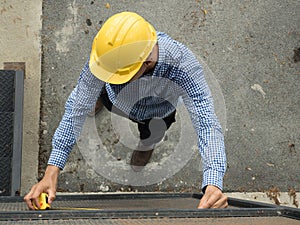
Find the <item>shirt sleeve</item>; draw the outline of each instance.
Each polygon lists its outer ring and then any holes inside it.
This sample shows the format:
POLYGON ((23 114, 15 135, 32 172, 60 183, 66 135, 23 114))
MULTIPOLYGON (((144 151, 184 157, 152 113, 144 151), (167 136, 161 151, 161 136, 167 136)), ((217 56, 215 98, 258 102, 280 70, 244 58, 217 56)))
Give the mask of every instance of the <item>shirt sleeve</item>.
POLYGON ((77 85, 71 93, 65 105, 65 112, 59 125, 55 132, 52 141, 52 150, 48 161, 48 165, 53 165, 63 169, 65 165, 69 155, 76 141, 80 134, 83 125, 87 115, 93 108, 99 95, 101 90, 104 83, 95 77, 91 72, 87 61, 80 75, 77 85))
POLYGON ((202 67, 196 58, 192 57, 194 56, 190 52, 184 61, 184 68, 181 68, 176 79, 179 84, 183 89, 183 101, 190 115, 194 127, 198 137, 198 145, 200 153, 202 157, 203 169, 203 176, 202 189, 208 185, 212 185, 216 186, 222 190, 223 188, 223 179, 226 169, 226 158, 224 142, 224 138, 221 126, 214 112, 213 100, 208 86, 205 80, 202 67))

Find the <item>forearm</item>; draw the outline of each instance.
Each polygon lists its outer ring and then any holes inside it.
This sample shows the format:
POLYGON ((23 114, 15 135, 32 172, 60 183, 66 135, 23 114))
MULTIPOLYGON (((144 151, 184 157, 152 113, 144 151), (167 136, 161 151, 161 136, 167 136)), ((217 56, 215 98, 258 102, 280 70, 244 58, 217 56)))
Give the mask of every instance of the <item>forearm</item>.
POLYGON ((54 165, 62 169, 63 169, 70 153, 79 136, 88 112, 92 110, 102 88, 104 83, 98 79, 90 72, 87 61, 80 75, 77 86, 73 90, 68 99, 65 106, 65 112, 63 117, 54 135, 52 142, 52 151, 48 163, 50 165, 54 165))
POLYGON ((50 157, 48 161, 48 165, 53 165, 60 168, 61 169, 63 169, 65 165, 69 155, 76 141, 76 138, 74 130, 74 110, 73 112, 75 94, 76 88, 71 94, 68 99, 65 106, 65 112, 61 121, 57 129, 56 130, 52 140, 52 153, 51 151, 50 157))
POLYGON ((202 188, 208 185, 213 185, 217 187, 221 190, 223 189, 223 179, 226 169, 226 158, 224 142, 224 138, 222 132, 218 129, 214 127, 202 131, 199 139, 199 150, 201 154, 202 158, 203 166, 203 179, 202 188))

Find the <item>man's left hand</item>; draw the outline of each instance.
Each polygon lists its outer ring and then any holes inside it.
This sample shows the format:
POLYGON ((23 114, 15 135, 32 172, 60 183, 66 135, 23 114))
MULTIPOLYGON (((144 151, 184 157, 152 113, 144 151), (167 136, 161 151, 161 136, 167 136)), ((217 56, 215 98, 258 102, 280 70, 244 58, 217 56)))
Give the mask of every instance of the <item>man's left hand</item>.
POLYGON ((227 196, 223 194, 221 190, 215 186, 211 185, 208 185, 206 188, 205 193, 201 199, 199 204, 198 207, 199 209, 204 208, 225 208, 228 206, 228 202, 227 201, 228 197, 227 196))

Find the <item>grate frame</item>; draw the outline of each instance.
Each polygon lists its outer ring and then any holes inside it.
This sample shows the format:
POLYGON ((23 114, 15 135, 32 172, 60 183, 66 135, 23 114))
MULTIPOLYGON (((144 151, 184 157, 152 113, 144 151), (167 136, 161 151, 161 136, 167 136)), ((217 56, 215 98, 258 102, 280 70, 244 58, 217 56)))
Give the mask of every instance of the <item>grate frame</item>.
POLYGON ((172 200, 175 204, 181 200, 186 199, 190 199, 191 201, 200 200, 203 194, 193 193, 174 193, 170 194, 166 193, 156 194, 150 193, 144 194, 93 194, 71 195, 58 195, 55 201, 58 207, 67 205, 66 202, 72 202, 73 207, 76 207, 75 203, 78 202, 81 207, 86 205, 96 205, 91 201, 98 202, 99 210, 66 210, 61 209, 40 211, 31 211, 27 210, 21 197, 4 197, 0 198, 0 220, 46 220, 82 219, 143 219, 166 218, 218 218, 241 217, 284 217, 296 220, 300 220, 300 210, 292 208, 239 199, 229 198, 229 207, 226 209, 197 209, 189 205, 187 208, 181 207, 176 208, 171 206, 161 207, 152 207, 148 203, 151 201, 172 200), (114 207, 118 202, 125 201, 141 201, 145 201, 146 208, 141 207, 120 209, 114 207), (11 206, 11 210, 7 210, 1 209, 1 205, 4 206, 8 203, 7 207, 11 206), (106 201, 110 201, 114 203, 110 205, 101 204, 106 201), (13 209, 13 204, 17 205, 16 209, 13 209), (107 206, 102 210, 101 206, 107 206), (22 209, 19 208, 21 205, 22 209))

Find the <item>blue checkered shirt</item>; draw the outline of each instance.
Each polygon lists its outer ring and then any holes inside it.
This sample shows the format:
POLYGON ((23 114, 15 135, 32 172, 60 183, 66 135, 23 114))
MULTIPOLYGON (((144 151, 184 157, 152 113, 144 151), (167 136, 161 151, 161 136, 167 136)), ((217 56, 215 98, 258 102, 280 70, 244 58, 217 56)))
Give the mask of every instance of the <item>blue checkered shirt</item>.
POLYGON ((63 169, 72 148, 76 141, 87 115, 94 107, 101 90, 104 85, 112 103, 124 112, 128 113, 128 118, 138 121, 156 117, 163 117, 167 116, 174 111, 179 98, 182 99, 189 113, 198 138, 198 146, 202 157, 203 167, 203 177, 202 188, 208 185, 214 185, 218 187, 222 190, 223 186, 223 179, 226 168, 226 159, 224 143, 224 138, 220 124, 214 112, 213 100, 211 94, 204 77, 202 67, 191 51, 184 45, 174 40, 164 33, 158 31, 158 44, 159 52, 158 61, 154 70, 147 74, 145 74, 136 81, 120 85, 116 85, 105 83, 95 77, 91 72, 87 61, 80 75, 77 86, 73 90, 68 99, 65 106, 65 113, 54 135, 52 143, 53 148, 48 163, 63 169), (136 83, 139 85, 128 85, 131 83, 136 83), (139 93, 140 97, 136 97, 135 93, 139 93))

